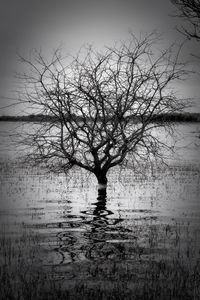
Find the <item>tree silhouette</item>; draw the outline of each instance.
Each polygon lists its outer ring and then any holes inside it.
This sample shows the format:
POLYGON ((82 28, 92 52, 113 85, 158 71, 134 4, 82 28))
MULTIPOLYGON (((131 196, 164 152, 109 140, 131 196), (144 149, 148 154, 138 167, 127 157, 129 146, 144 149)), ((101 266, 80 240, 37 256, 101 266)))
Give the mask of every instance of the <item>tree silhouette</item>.
POLYGON ((186 23, 184 27, 183 25, 179 30, 180 31, 189 38, 193 38, 198 41, 200 41, 200 0, 171 0, 171 1, 178 9, 178 17, 179 17, 187 22, 186 23))
POLYGON ((168 147, 167 143, 160 141, 155 133, 155 128, 163 127, 170 131, 170 123, 160 121, 154 122, 155 117, 161 115, 178 111, 182 106, 181 102, 177 100, 172 83, 181 78, 185 73, 182 64, 178 63, 178 52, 174 57, 173 46, 161 52, 155 46, 158 40, 157 36, 153 34, 137 39, 132 33, 130 39, 125 42, 120 42, 111 48, 107 47, 104 52, 95 51, 91 46, 85 47, 69 62, 69 57, 64 58, 59 50, 54 51, 51 61, 47 62, 41 52, 34 50, 28 59, 20 56, 21 61, 26 65, 25 73, 19 76, 23 83, 23 90, 21 94, 21 101, 28 104, 34 112, 44 116, 43 122, 25 136, 23 143, 29 146, 31 150, 27 156, 28 160, 36 164, 43 163, 51 170, 55 172, 67 172, 73 167, 80 167, 94 174, 98 181, 100 187, 106 188, 107 182, 107 171, 116 166, 126 166, 131 163, 133 167, 144 160, 149 161, 155 158, 161 158, 161 148, 168 147))

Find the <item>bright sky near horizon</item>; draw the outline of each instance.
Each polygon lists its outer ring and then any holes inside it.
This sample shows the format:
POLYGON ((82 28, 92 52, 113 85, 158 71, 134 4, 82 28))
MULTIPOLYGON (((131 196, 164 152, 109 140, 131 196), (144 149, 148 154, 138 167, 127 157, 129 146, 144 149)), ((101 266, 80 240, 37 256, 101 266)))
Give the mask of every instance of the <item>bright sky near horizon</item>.
MULTIPOLYGON (((174 42, 183 40, 183 36, 176 31, 176 26, 180 24, 180 20, 171 16, 175 12, 175 8, 169 0, 104 0, 100 1, 84 0, 39 1, 27 0, 1 0, 0 19, 0 115, 5 114, 16 114, 23 112, 23 107, 6 107, 13 102, 5 98, 11 96, 14 86, 11 74, 17 70, 16 50, 19 49, 23 54, 27 54, 31 48, 37 48, 42 47, 45 54, 52 51, 50 50, 57 47, 61 43, 66 51, 75 54, 84 43, 93 43, 96 49, 100 49, 107 45, 112 45, 115 41, 127 39, 129 30, 137 35, 141 32, 147 33, 156 30, 163 34, 163 40, 166 46, 174 42)), ((199 97, 200 93, 199 76, 193 75, 179 87, 181 96, 197 98, 195 110, 200 110, 199 97)), ((200 61, 196 60, 189 55, 192 52, 198 53, 198 43, 193 42, 188 42, 185 46, 184 51, 185 59, 193 60, 190 66, 200 71, 200 61)))

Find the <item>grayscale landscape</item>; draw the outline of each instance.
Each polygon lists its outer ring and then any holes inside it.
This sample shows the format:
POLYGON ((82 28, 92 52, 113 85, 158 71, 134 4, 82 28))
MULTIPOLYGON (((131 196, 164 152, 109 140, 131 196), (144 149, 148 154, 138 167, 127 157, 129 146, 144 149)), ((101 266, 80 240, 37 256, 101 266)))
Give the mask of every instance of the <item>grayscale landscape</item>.
MULTIPOLYGON (((148 14, 144 8, 145 2, 127 3, 127 7, 113 1, 111 7, 103 2, 101 12, 95 12, 99 5, 86 4, 77 10, 78 4, 71 4, 67 1, 69 11, 62 5, 55 14, 63 18, 55 32, 62 33, 65 16, 78 18, 77 24, 83 26, 85 36, 78 35, 75 39, 76 25, 73 34, 66 31, 72 46, 68 54, 66 46, 59 48, 56 37, 53 45, 47 40, 43 47, 50 47, 52 51, 40 49, 33 37, 39 30, 34 28, 32 19, 24 21, 23 28, 30 24, 32 39, 27 43, 17 40, 23 50, 14 52, 17 58, 7 79, 2 76, 7 84, 1 86, 0 133, 0 300, 53 300, 80 299, 183 300, 200 300, 200 159, 199 55, 200 25, 199 16, 190 15, 193 8, 200 13, 200 1, 192 0, 193 6, 184 11, 187 0, 174 0, 161 8, 156 0, 148 7, 150 20, 145 18, 148 14), (162 36, 155 32, 139 34, 142 24, 146 28, 160 24, 169 30, 166 20, 172 20, 171 31, 162 36), (128 29, 125 21, 131 20, 132 16, 136 16, 136 33, 133 24, 125 38, 128 29), (155 17, 159 13, 165 17, 164 8, 167 12, 167 19, 158 24, 155 17), (101 19, 84 21, 93 14, 101 19), (97 30, 91 34, 92 23, 97 30), (114 24, 118 24, 117 31, 113 30, 114 24), (103 27, 104 22, 109 25, 107 29, 103 27), (121 10, 122 6, 125 10, 125 16, 121 10), (113 8, 118 18, 113 15, 113 8)), ((42 21, 38 18, 38 25, 49 19, 46 14, 42 21)), ((55 8, 49 4, 50 17, 55 8)), ((45 38, 49 31, 40 29, 45 38)), ((74 24, 72 19, 65 24, 74 24)), ((4 66, 1 58, 0 65, 4 66)))

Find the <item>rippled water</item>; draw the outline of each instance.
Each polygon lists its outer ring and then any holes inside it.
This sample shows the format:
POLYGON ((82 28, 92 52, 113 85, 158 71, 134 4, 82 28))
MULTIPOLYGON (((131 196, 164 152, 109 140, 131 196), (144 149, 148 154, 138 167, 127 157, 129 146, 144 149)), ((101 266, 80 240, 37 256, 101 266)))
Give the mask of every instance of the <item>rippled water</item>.
POLYGON ((199 259, 200 239, 200 176, 198 126, 192 124, 183 126, 182 133, 175 156, 169 160, 169 166, 156 167, 153 174, 147 169, 143 175, 129 170, 119 173, 119 169, 114 169, 109 175, 109 182, 107 194, 107 199, 97 198, 97 184, 95 178, 80 170, 76 170, 67 177, 63 175, 46 174, 42 169, 24 168, 16 159, 15 153, 17 149, 8 148, 8 136, 2 134, 0 174, 1 182, 1 192, 0 223, 7 236, 15 237, 21 234, 21 230, 29 230, 39 235, 39 255, 35 259, 35 265, 46 267, 52 267, 59 280, 64 280, 90 278, 92 271, 87 269, 87 265, 97 261, 109 265, 114 261, 120 262, 121 267, 127 264, 137 272, 143 272, 136 268, 136 262, 140 261, 140 266, 150 260, 158 261, 162 259, 170 260, 178 251, 187 257, 188 240, 192 250, 192 259, 199 259), (185 148, 180 147, 184 143, 185 148))

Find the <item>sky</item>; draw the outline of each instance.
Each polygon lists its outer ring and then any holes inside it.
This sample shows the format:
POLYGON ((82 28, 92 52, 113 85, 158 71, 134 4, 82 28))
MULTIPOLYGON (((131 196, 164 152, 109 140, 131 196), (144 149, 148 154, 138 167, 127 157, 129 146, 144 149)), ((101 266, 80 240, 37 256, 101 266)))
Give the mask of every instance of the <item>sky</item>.
MULTIPOLYGON (((0 115, 11 114, 21 114, 23 111, 23 107, 8 106, 14 102, 7 99, 12 96, 12 92, 15 88, 14 80, 12 74, 18 70, 18 64, 16 55, 16 51, 19 51, 25 55, 33 48, 42 48, 44 53, 49 53, 59 45, 62 44, 64 51, 75 54, 84 43, 92 43, 98 49, 102 49, 105 45, 112 46, 115 41, 124 40, 128 37, 130 30, 137 35, 141 33, 148 33, 154 30, 162 33, 163 39, 167 46, 174 42, 182 42, 183 36, 177 32, 176 27, 181 25, 181 20, 172 16, 176 10, 169 0, 103 0, 99 1, 91 0, 53 1, 21 0, 0 0, 0 110, 0 115)), ((195 103, 195 111, 200 109, 198 97, 200 93, 199 76, 193 75, 188 80, 178 87, 185 97, 193 97, 197 99, 195 103)), ((187 42, 183 51, 185 59, 191 59, 190 68, 200 70, 200 62, 190 56, 190 52, 198 53, 199 46, 197 42, 187 42)))

